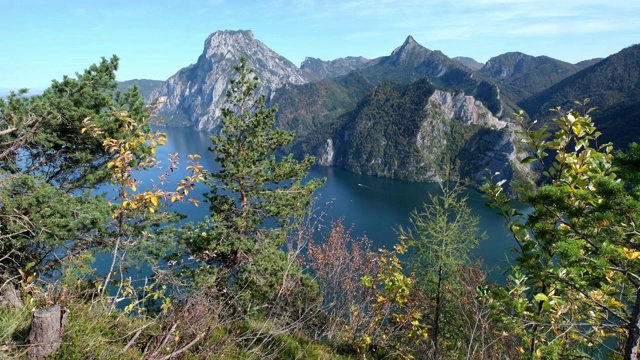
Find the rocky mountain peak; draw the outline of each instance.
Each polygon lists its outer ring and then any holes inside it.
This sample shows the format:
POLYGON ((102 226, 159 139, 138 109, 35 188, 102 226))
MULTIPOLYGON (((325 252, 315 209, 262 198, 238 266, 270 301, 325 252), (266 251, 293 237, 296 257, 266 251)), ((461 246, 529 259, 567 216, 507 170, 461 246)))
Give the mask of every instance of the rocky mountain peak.
POLYGON ((397 55, 408 52, 425 50, 430 51, 424 47, 417 42, 415 40, 411 35, 409 35, 401 46, 397 48, 392 52, 391 56, 397 55))
POLYGON ((516 70, 519 64, 526 60, 531 60, 535 57, 519 52, 509 52, 504 54, 494 57, 487 61, 481 70, 483 73, 492 75, 494 77, 503 78, 512 75, 516 70))
POLYGON ((212 33, 205 41, 203 51, 196 63, 180 70, 149 95, 147 100, 151 101, 157 97, 165 102, 160 108, 160 114, 169 125, 189 126, 199 130, 211 131, 217 129, 221 118, 221 110, 225 104, 227 91, 230 87, 229 79, 236 76, 233 67, 239 63, 241 56, 246 56, 248 64, 260 77, 259 92, 271 97, 276 90, 286 84, 302 84, 308 81, 304 73, 290 61, 276 53, 254 37, 250 30, 226 30, 212 33))
POLYGON ((406 64, 410 62, 419 62, 424 60, 432 51, 424 47, 417 42, 415 40, 410 34, 406 39, 404 43, 399 47, 394 50, 389 57, 389 60, 397 65, 406 64))
POLYGON ((406 39, 404 43, 403 42, 403 46, 415 45, 419 45, 411 35, 409 35, 406 39))
POLYGON ((204 44, 204 53, 208 57, 214 54, 229 52, 242 52, 249 47, 253 46, 256 41, 251 30, 240 30, 236 31, 232 30, 226 30, 224 31, 217 31, 208 36, 204 44))

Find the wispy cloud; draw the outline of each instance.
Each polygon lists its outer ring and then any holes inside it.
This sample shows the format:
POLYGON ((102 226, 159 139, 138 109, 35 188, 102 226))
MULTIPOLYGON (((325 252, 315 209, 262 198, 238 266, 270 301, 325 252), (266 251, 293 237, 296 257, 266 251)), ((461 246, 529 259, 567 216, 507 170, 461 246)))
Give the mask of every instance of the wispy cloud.
MULTIPOLYGON (((350 19, 365 27, 364 33, 371 32, 366 28, 376 28, 380 30, 409 29, 425 32, 434 32, 438 29, 443 29, 454 37, 465 36, 471 32, 484 33, 493 32, 497 35, 507 34, 520 35, 535 34, 544 36, 549 35, 571 33, 586 33, 614 28, 621 18, 635 13, 640 15, 640 2, 636 0, 628 0, 605 2, 598 0, 476 0, 456 0, 440 1, 406 0, 401 2, 389 0, 368 1, 356 0, 319 2, 310 0, 295 4, 296 13, 317 17, 337 17, 350 19)), ((286 1, 278 1, 282 7, 286 1)), ((640 29, 640 21, 636 24, 640 29)))

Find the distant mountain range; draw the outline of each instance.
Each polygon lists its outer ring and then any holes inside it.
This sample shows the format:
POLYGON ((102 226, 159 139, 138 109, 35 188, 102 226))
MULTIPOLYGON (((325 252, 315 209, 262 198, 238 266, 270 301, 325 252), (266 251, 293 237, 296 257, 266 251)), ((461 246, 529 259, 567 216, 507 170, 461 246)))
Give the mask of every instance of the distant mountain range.
POLYGON ((640 133, 635 126, 640 110, 639 86, 640 44, 630 47, 605 59, 594 59, 571 64, 544 56, 535 57, 516 52, 499 55, 482 64, 470 58, 449 58, 441 52, 427 49, 410 36, 389 55, 373 59, 350 57, 326 61, 309 57, 298 67, 256 39, 251 31, 217 31, 206 39, 203 53, 194 64, 180 70, 166 81, 134 80, 120 85, 124 88, 136 81, 148 101, 158 98, 164 101, 160 114, 168 125, 191 127, 198 130, 217 131, 232 71, 242 55, 247 56, 249 65, 261 76, 260 89, 267 96, 269 104, 279 104, 278 127, 296 131, 294 143, 289 150, 299 155, 311 153, 317 156, 321 164, 339 166, 354 172, 414 180, 445 180, 448 174, 476 180, 485 167, 500 171, 506 178, 529 177, 529 170, 518 164, 511 114, 523 108, 530 116, 547 120, 551 115, 546 109, 557 106, 571 106, 573 101, 589 97, 600 109, 592 114, 606 138, 621 146, 638 139, 640 133))
POLYGON ((548 109, 560 106, 565 109, 575 107, 574 101, 581 101, 589 97, 588 107, 596 106, 598 108, 590 114, 602 134, 601 141, 606 142, 612 141, 618 148, 623 149, 631 142, 640 140, 640 45, 635 45, 624 49, 560 81, 532 96, 517 103, 533 118, 547 119, 552 116, 548 109))
POLYGON ((124 92, 129 88, 134 85, 138 85, 138 90, 143 97, 148 98, 152 92, 158 88, 165 83, 165 81, 159 80, 137 79, 133 79, 127 81, 119 82, 117 88, 119 90, 124 92))
POLYGON ((539 92, 589 66, 602 59, 597 59, 586 61, 576 64, 571 64, 545 56, 541 56, 535 57, 518 52, 511 52, 494 57, 485 63, 483 67, 477 70, 482 74, 492 79, 502 88, 508 89, 513 96, 512 99, 516 101, 520 101, 539 92))

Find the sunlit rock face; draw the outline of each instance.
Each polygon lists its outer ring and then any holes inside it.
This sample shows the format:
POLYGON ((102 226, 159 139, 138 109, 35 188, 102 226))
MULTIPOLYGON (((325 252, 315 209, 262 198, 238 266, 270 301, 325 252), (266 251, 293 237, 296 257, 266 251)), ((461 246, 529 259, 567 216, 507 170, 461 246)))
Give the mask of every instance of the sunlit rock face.
POLYGON ((160 115, 168 125, 188 126, 201 131, 214 131, 218 128, 221 118, 221 112, 226 100, 226 93, 230 88, 229 80, 236 76, 234 66, 238 64, 242 55, 247 57, 247 63, 260 77, 259 93, 266 94, 268 101, 275 90, 287 83, 302 84, 308 82, 303 72, 290 61, 276 53, 254 37, 252 31, 226 31, 214 32, 205 40, 203 52, 195 63, 179 71, 148 96, 147 100, 151 102, 158 98, 162 103, 159 108, 160 115))

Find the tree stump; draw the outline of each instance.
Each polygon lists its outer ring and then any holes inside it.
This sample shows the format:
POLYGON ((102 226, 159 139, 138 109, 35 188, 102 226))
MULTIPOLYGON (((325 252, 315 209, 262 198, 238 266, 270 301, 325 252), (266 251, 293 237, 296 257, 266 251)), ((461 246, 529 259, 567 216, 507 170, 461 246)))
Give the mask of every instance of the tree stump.
POLYGON ((60 346, 62 341, 62 334, 66 323, 69 310, 65 308, 61 308, 57 304, 51 307, 43 309, 37 309, 34 313, 32 318, 31 327, 28 339, 30 345, 27 357, 28 360, 44 360, 46 356, 56 353, 60 346))

